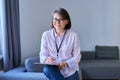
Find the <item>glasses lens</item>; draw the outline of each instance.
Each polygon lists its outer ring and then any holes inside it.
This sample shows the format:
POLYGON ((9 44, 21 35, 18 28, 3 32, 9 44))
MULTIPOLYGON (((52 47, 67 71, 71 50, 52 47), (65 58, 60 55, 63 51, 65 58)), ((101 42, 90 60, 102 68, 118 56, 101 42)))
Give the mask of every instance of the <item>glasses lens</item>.
POLYGON ((60 23, 64 21, 66 19, 61 19, 53 18, 54 22, 55 21, 61 22, 60 23))

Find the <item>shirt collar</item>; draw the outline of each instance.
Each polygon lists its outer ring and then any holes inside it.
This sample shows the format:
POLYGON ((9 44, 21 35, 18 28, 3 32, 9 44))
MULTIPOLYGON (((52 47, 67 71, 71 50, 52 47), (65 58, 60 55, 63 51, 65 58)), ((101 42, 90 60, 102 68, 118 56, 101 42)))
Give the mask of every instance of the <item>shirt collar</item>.
MULTIPOLYGON (((55 34, 55 37, 60 36, 57 34, 54 28, 53 30, 55 34)), ((63 36, 65 32, 65 31, 60 35, 61 36, 63 36)))

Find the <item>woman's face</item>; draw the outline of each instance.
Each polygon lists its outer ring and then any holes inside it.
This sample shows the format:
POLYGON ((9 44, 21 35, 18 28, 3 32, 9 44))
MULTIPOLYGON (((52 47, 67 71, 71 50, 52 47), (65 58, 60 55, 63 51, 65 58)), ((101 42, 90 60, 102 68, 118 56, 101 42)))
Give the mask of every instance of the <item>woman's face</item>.
POLYGON ((68 25, 68 20, 67 19, 63 19, 62 16, 61 17, 58 13, 54 13, 53 16, 53 25, 55 29, 60 30, 64 30, 66 25, 67 23, 68 25))

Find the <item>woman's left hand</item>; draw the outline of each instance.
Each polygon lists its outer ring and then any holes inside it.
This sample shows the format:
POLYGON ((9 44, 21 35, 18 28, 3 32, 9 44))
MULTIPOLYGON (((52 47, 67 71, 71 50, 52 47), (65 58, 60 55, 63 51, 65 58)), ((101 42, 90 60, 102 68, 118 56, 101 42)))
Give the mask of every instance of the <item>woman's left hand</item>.
POLYGON ((67 62, 63 62, 59 63, 59 69, 63 69, 64 67, 68 67, 68 66, 67 62))

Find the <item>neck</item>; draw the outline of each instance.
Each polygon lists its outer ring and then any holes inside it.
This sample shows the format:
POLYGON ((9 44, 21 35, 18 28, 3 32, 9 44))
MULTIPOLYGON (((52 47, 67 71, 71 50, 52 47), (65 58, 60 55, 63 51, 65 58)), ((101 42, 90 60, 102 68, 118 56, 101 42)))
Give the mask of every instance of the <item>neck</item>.
POLYGON ((56 33, 59 35, 60 35, 66 30, 61 29, 63 30, 59 30, 55 29, 56 33))

